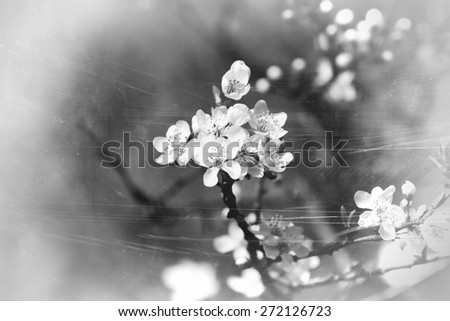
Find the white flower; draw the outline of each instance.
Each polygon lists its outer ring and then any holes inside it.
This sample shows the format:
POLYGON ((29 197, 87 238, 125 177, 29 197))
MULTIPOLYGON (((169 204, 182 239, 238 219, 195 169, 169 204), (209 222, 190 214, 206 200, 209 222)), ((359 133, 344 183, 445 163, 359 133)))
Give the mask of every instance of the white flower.
POLYGON ((235 104, 228 109, 224 106, 212 108, 211 115, 207 114, 201 110, 198 110, 192 120, 192 125, 194 134, 198 134, 202 133, 206 135, 213 135, 217 137, 227 137, 227 131, 235 127, 239 127, 248 122, 250 116, 248 107, 243 104, 235 104))
POLYGON ((172 290, 171 299, 176 301, 181 300, 185 301, 202 300, 212 297, 219 291, 220 285, 216 277, 215 270, 212 265, 206 262, 202 263, 186 260, 165 269, 162 274, 162 280, 165 285, 172 290))
POLYGON ((186 121, 180 120, 176 124, 169 127, 166 134, 166 137, 155 137, 153 141, 154 148, 159 152, 162 153, 155 161, 162 165, 166 165, 172 163, 176 161, 181 165, 186 165, 189 161, 189 154, 188 150, 187 142, 191 133, 189 125, 186 121))
POLYGON ((238 179, 241 174, 241 166, 234 160, 248 134, 243 128, 235 126, 233 130, 230 130, 228 139, 220 137, 201 135, 196 140, 199 144, 199 148, 194 151, 194 160, 200 165, 207 168, 206 172, 204 173, 203 180, 205 186, 210 187, 215 186, 218 182, 218 174, 220 170, 222 170, 228 173, 232 179, 238 179))
POLYGON ((250 76, 250 69, 243 61, 239 60, 233 63, 228 71, 223 75, 221 85, 223 92, 226 97, 235 100, 239 100, 250 91, 250 85, 248 84, 250 76))
POLYGON ((276 259, 280 254, 286 267, 292 262, 292 255, 299 257, 307 256, 310 251, 305 240, 303 233, 303 229, 292 224, 294 223, 282 221, 280 216, 275 216, 268 221, 264 220, 258 225, 254 225, 250 227, 251 231, 261 240, 266 256, 271 259, 276 259))
POLYGON ((282 143, 279 139, 273 139, 267 143, 264 147, 263 152, 260 156, 261 163, 268 169, 273 172, 279 173, 285 171, 286 167, 294 158, 292 153, 288 152, 281 152, 280 147, 282 143))
POLYGON ((426 244, 418 228, 413 227, 412 229, 407 229, 403 230, 398 233, 399 239, 398 243, 401 249, 412 254, 413 256, 421 257, 426 244))
POLYGON ((405 181, 405 183, 401 187, 403 195, 408 199, 412 198, 415 194, 417 190, 416 189, 415 185, 409 181, 405 181))
POLYGON ((428 218, 420 228, 420 230, 427 245, 431 250, 439 254, 448 254, 450 249, 450 217, 444 214, 440 213, 436 213, 428 218))
POLYGON ((227 279, 227 285, 234 291, 242 294, 248 298, 255 298, 261 295, 265 291, 265 287, 262 281, 261 276, 257 270, 253 268, 249 268, 242 271, 241 277, 232 276, 227 279))
POLYGON ((237 156, 236 160, 241 166, 241 174, 240 179, 244 179, 247 174, 254 177, 260 178, 264 176, 264 166, 260 161, 258 156, 264 150, 263 145, 267 139, 264 135, 256 134, 247 138, 237 156))
POLYGON ((390 186, 384 190, 378 186, 371 190, 371 194, 364 191, 357 191, 354 196, 354 200, 357 206, 362 209, 367 209, 367 211, 363 212, 360 216, 358 224, 363 227, 367 227, 380 225, 379 232, 382 239, 387 240, 393 240, 396 236, 396 232, 395 228, 398 227, 406 221, 406 213, 397 205, 392 205, 393 195, 395 191, 395 186, 390 186))
POLYGON ((278 139, 286 135, 287 131, 282 128, 286 122, 287 118, 287 114, 283 112, 277 113, 270 113, 267 103, 263 100, 259 100, 255 105, 254 109, 250 110, 250 115, 249 124, 254 131, 258 134, 262 134, 267 136, 272 139, 278 139))
POLYGON ((244 234, 235 221, 232 221, 228 227, 228 234, 217 237, 213 241, 214 248, 220 253, 224 253, 233 252, 233 257, 237 265, 244 264, 250 260, 250 256, 247 250, 247 242, 244 238, 244 234))

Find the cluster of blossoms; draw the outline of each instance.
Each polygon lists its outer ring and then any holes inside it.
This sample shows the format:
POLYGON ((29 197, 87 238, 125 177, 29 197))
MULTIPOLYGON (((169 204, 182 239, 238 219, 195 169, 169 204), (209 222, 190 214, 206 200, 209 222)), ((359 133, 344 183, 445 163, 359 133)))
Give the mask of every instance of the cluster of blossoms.
POLYGON ((260 224, 250 226, 252 231, 260 241, 264 249, 266 257, 273 260, 282 259, 272 264, 269 269, 269 275, 283 283, 293 286, 297 286, 308 283, 310 276, 310 270, 314 269, 319 266, 320 261, 318 257, 308 257, 312 248, 312 242, 303 235, 303 228, 296 226, 291 222, 283 220, 281 216, 276 216, 268 220, 263 220, 260 224), (302 260, 294 260, 294 258, 302 260))
MULTIPOLYGON (((169 127, 165 137, 155 137, 153 143, 156 150, 162 154, 154 161, 162 165, 176 163, 181 166, 186 166, 189 162, 207 169, 203 177, 204 185, 210 187, 215 186, 218 182, 218 175, 220 171, 226 172, 233 180, 255 177, 262 178, 266 171, 277 172, 282 172, 293 159, 292 153, 285 153, 282 149, 282 139, 287 132, 283 127, 287 119, 287 114, 283 112, 271 113, 265 101, 261 100, 256 103, 253 109, 249 109, 245 104, 236 103, 229 107, 222 103, 219 90, 215 87, 213 90, 217 106, 212 108, 210 115, 202 110, 198 110, 191 120, 191 127, 187 122, 182 120, 169 127)), ((223 95, 232 100, 239 100, 250 91, 249 81, 250 75, 250 68, 242 61, 235 61, 224 75, 221 83, 223 95)))
POLYGON ((378 232, 383 240, 389 240, 400 239, 400 245, 403 249, 408 248, 414 255, 422 257, 425 248, 436 254, 443 254, 443 251, 449 250, 450 240, 450 216, 442 213, 434 213, 424 219, 424 215, 428 208, 424 205, 419 206, 416 211, 412 206, 412 201, 417 189, 413 183, 406 181, 401 188, 404 197, 399 205, 392 204, 395 187, 391 186, 384 190, 379 187, 375 187, 370 194, 363 191, 357 191, 354 197, 355 202, 358 207, 366 210, 360 215, 358 224, 363 227, 379 226, 378 232), (400 228, 406 223, 416 223, 404 228, 400 228))

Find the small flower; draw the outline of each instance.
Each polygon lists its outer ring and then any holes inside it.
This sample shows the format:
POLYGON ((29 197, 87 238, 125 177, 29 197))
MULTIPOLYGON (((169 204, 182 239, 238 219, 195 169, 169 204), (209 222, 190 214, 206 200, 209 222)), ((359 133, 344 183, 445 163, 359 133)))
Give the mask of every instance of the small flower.
POLYGON ((450 217, 446 215, 441 213, 437 214, 436 213, 428 218, 420 228, 420 230, 427 245, 431 250, 439 254, 448 254, 450 249, 450 217))
POLYGON ((415 194, 417 190, 414 184, 409 181, 405 181, 405 182, 401 187, 403 195, 408 199, 412 199, 415 194))
POLYGON ((196 114, 192 119, 192 125, 194 133, 195 134, 213 135, 217 137, 228 137, 228 131, 235 129, 233 127, 239 127, 246 123, 249 119, 249 110, 247 106, 243 104, 235 104, 228 109, 224 106, 217 107, 212 109, 211 115, 207 114, 201 110, 198 110, 196 114))
POLYGON ((426 244, 419 230, 416 226, 412 228, 403 230, 398 233, 399 239, 399 245, 402 250, 409 252, 414 256, 421 257, 426 244))
POLYGON ((210 187, 215 186, 218 182, 218 174, 220 170, 222 170, 228 173, 232 179, 239 179, 241 172, 241 165, 235 160, 237 154, 246 138, 248 134, 245 130, 239 127, 235 127, 234 131, 230 131, 228 139, 220 137, 208 136, 200 135, 196 140, 199 144, 199 148, 194 151, 194 160, 200 165, 207 168, 206 172, 204 173, 203 180, 205 186, 210 187))
POLYGON ((250 85, 248 84, 250 76, 250 69, 243 61, 239 60, 233 63, 228 71, 223 75, 221 85, 222 91, 226 97, 235 100, 239 100, 250 91, 250 85))
POLYGON ((186 165, 189 161, 189 155, 187 143, 191 133, 189 125, 186 121, 180 120, 176 124, 169 127, 166 134, 166 137, 154 137, 153 144, 156 150, 162 154, 155 160, 158 164, 165 165, 172 163, 176 161, 181 165, 186 165))
POLYGON ((396 236, 396 232, 395 228, 398 227, 406 221, 406 214, 399 206, 391 204, 395 190, 395 186, 390 186, 384 190, 378 186, 371 190, 371 194, 364 191, 357 191, 354 196, 354 200, 357 206, 362 209, 367 209, 367 211, 363 212, 360 216, 358 224, 363 227, 367 227, 380 225, 379 231, 378 231, 382 239, 387 240, 393 240, 396 236))
POLYGON ((181 300, 185 301, 202 300, 212 297, 220 290, 220 284, 217 280, 215 270, 211 264, 205 262, 203 263, 198 263, 190 260, 186 260, 169 267, 164 270, 161 278, 165 286, 172 290, 171 296, 171 300, 177 301, 181 300))
POLYGON ((236 264, 239 265, 244 264, 250 260, 250 256, 247 250, 247 242, 244 238, 244 234, 237 224, 236 222, 232 221, 228 227, 228 234, 217 237, 213 241, 214 248, 220 253, 224 253, 233 252, 233 256, 236 264))
POLYGON ((278 173, 285 171, 286 167, 294 158, 292 153, 288 152, 281 152, 280 148, 283 142, 277 139, 273 139, 264 146, 263 152, 260 156, 261 163, 268 169, 273 172, 278 173))
POLYGON ((258 134, 262 134, 267 136, 272 139, 278 139, 286 135, 287 131, 282 128, 286 122, 287 118, 287 114, 283 112, 277 113, 270 113, 267 104, 264 100, 260 100, 255 104, 255 108, 250 111, 250 115, 249 124, 254 131, 258 134))
POLYGON ((296 227, 293 223, 282 221, 280 216, 271 217, 270 221, 264 221, 260 224, 251 226, 250 228, 261 241, 266 255, 269 259, 275 259, 281 255, 282 259, 286 266, 292 263, 292 255, 299 257, 304 257, 311 251, 304 245, 306 244, 302 227, 296 227))
POLYGON ((235 160, 241 165, 241 174, 240 179, 242 179, 247 175, 255 177, 260 178, 264 176, 264 165, 260 162, 258 154, 260 154, 260 151, 263 150, 263 145, 266 140, 265 136, 257 134, 249 137, 244 143, 235 160))
POLYGON ((261 295, 265 291, 265 287, 262 281, 261 276, 257 270, 253 268, 243 270, 240 277, 236 276, 232 276, 227 279, 227 285, 234 291, 242 294, 248 298, 255 298, 261 295))

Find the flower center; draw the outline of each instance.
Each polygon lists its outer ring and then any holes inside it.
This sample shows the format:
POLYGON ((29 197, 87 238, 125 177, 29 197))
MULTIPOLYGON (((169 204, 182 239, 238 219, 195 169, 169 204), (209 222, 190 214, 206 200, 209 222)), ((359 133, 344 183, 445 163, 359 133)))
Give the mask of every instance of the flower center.
POLYGON ((239 80, 234 79, 230 79, 228 83, 227 90, 227 94, 232 94, 230 93, 236 92, 238 93, 242 91, 245 87, 246 86, 238 81, 239 80))

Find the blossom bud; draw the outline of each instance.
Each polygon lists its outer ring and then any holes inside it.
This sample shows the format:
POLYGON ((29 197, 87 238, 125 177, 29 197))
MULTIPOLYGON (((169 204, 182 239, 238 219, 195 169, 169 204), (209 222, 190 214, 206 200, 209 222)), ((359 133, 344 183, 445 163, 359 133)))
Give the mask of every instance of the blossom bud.
POLYGON ((409 181, 404 181, 406 182, 401 186, 402 192, 406 198, 412 198, 416 192, 416 188, 414 184, 409 181))

